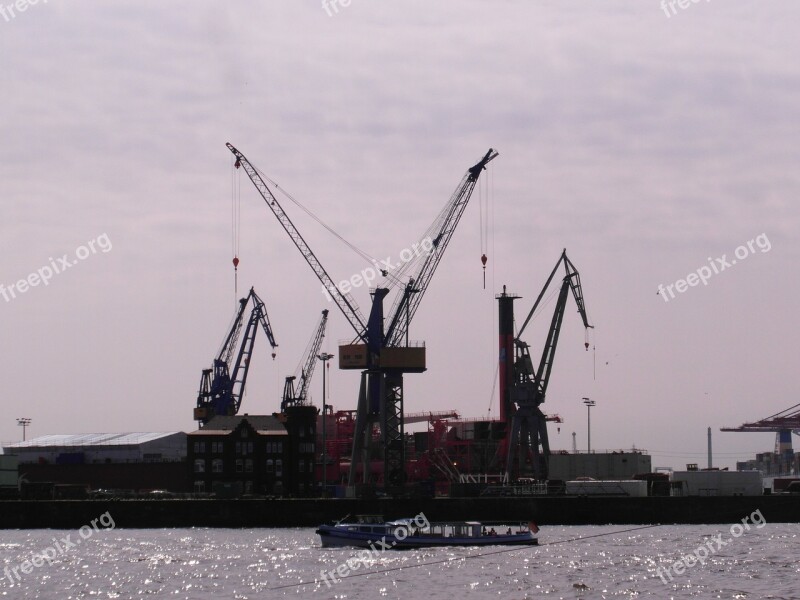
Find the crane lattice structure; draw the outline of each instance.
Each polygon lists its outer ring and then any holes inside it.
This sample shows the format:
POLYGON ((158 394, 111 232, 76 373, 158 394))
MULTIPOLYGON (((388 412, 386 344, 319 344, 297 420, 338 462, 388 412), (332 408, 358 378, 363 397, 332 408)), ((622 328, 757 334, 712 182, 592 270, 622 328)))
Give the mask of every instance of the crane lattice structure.
POLYGON ((303 365, 298 374, 286 377, 281 407, 281 411, 285 411, 289 407, 307 405, 307 394, 317 361, 317 355, 324 339, 329 310, 322 310, 322 316, 306 349, 304 356, 303 365), (299 378, 299 387, 295 390, 295 381, 299 378))
POLYGON ((462 216, 482 171, 499 154, 491 148, 479 162, 469 168, 430 230, 430 248, 420 261, 417 269, 399 293, 388 316, 384 319, 383 301, 391 289, 378 286, 372 293, 372 304, 369 318, 365 319, 354 299, 338 287, 283 209, 259 172, 238 149, 228 142, 227 147, 236 157, 235 168, 243 168, 264 200, 357 334, 354 343, 339 347, 339 366, 343 369, 356 369, 362 372, 348 484, 356 485, 357 465, 362 464, 363 478, 367 477, 373 425, 379 422, 384 462, 383 483, 389 493, 401 493, 405 483, 405 450, 403 408, 403 374, 425 371, 425 347, 409 345, 408 334, 410 323, 415 314, 462 216))

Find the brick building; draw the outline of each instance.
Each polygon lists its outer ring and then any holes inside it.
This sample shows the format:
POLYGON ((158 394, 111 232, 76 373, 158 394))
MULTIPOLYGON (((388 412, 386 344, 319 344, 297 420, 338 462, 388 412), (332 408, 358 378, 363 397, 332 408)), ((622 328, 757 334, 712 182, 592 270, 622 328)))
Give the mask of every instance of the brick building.
POLYGON ((187 455, 194 492, 237 496, 242 494, 310 496, 315 494, 314 464, 316 408, 306 406, 289 409, 284 413, 273 415, 216 416, 200 429, 187 435, 187 455))

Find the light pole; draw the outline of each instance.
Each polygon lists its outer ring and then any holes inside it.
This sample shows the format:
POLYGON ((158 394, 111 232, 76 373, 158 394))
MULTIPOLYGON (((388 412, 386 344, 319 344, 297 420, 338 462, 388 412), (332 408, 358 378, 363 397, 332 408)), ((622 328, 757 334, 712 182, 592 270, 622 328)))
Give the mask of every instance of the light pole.
POLYGON ((17 420, 17 424, 23 428, 23 441, 26 441, 26 429, 30 424, 33 421, 29 418, 18 418, 17 420))
POLYGON ((582 398, 583 402, 587 407, 587 453, 591 453, 591 432, 590 411, 591 407, 595 406, 596 402, 586 397, 582 398))
POLYGON ((327 467, 326 444, 326 422, 327 418, 326 389, 326 373, 328 365, 327 362, 335 355, 323 352, 316 357, 323 362, 323 391, 322 414, 322 496, 326 498, 327 490, 327 467))

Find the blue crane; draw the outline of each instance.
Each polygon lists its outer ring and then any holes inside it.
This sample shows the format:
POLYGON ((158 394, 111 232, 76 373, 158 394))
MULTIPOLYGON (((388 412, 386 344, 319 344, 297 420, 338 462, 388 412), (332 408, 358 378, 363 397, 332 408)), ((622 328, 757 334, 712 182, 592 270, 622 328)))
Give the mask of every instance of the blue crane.
POLYGON ((265 305, 252 287, 246 297, 241 299, 231 327, 214 361, 211 369, 203 369, 194 417, 204 425, 216 415, 236 415, 240 409, 252 356, 256 334, 260 325, 264 331, 273 350, 271 358, 275 359, 275 349, 278 345, 275 340, 265 305), (246 323, 244 319, 247 307, 252 301, 253 305, 246 323), (241 345, 238 342, 244 326, 244 334, 241 345))

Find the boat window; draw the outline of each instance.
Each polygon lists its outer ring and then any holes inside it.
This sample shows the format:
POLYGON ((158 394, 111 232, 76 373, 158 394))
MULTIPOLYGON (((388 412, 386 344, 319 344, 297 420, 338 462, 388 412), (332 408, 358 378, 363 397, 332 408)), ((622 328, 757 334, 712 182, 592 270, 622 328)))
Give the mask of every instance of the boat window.
POLYGON ((361 532, 367 532, 367 533, 371 532, 372 527, 362 526, 361 526, 357 529, 361 532))

